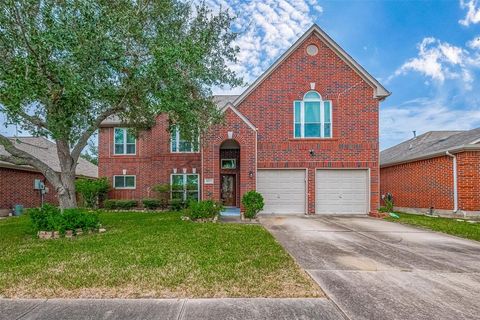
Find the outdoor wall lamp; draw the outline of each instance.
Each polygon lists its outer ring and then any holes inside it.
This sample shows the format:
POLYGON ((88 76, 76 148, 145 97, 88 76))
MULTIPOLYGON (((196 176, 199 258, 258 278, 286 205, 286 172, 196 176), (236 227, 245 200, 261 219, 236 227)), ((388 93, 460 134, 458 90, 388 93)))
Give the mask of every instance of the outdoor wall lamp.
POLYGON ((310 152, 309 153, 311 157, 314 157, 316 154, 314 150, 312 149, 308 151, 310 152))
POLYGON ((248 175, 249 175, 250 178, 253 178, 254 174, 254 172, 253 171, 249 171, 248 175))

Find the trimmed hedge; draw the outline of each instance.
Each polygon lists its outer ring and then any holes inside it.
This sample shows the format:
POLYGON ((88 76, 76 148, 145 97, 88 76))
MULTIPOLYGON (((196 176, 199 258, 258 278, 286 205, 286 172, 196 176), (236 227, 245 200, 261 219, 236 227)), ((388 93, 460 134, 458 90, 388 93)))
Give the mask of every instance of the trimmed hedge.
POLYGON ((144 208, 151 210, 155 210, 162 207, 162 203, 161 200, 157 199, 143 199, 142 201, 144 208))
POLYGON ((253 190, 246 192, 242 198, 242 203, 245 209, 245 213, 244 214, 246 218, 252 219, 256 218, 256 216, 264 207, 264 201, 263 196, 259 193, 253 190))
POLYGON ((191 220, 206 219, 212 219, 219 215, 223 207, 221 204, 211 200, 206 200, 202 201, 190 201, 188 208, 184 210, 186 214, 191 220))
POLYGON ((138 202, 135 200, 120 200, 108 199, 110 200, 105 200, 103 205, 105 209, 115 210, 116 209, 125 210, 129 210, 134 208, 138 206, 138 202))
POLYGON ((58 231, 61 235, 65 234, 66 230, 74 230, 81 229, 84 231, 95 230, 100 227, 99 216, 97 212, 90 212, 83 209, 64 209, 63 214, 60 209, 50 204, 46 204, 39 208, 28 209, 27 212, 33 225, 35 231, 58 231))

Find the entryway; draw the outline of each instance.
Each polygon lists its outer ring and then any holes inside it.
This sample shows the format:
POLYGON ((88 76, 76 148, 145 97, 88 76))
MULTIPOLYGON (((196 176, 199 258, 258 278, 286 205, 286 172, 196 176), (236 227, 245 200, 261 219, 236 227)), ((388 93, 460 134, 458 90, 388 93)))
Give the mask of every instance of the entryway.
POLYGON ((227 139, 220 145, 219 152, 219 169, 220 193, 219 195, 220 201, 225 208, 224 212, 222 212, 222 215, 240 215, 240 201, 239 197, 240 175, 240 145, 235 139, 227 139))
POLYGON ((224 206, 236 206, 236 175, 234 174, 221 174, 221 201, 224 206))

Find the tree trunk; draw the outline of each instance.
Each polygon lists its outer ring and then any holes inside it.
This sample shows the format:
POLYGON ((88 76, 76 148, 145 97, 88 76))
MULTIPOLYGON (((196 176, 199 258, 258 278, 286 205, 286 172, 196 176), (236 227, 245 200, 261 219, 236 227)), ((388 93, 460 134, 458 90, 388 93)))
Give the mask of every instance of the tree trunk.
POLYGON ((77 206, 76 193, 75 183, 77 161, 72 158, 70 151, 69 144, 64 140, 57 140, 57 153, 59 158, 61 170, 60 175, 60 184, 56 187, 59 200, 60 207, 61 209, 76 208, 77 206))
POLYGON ((60 208, 62 209, 77 208, 77 203, 75 185, 75 172, 61 172, 60 175, 61 181, 61 185, 57 190, 60 208))

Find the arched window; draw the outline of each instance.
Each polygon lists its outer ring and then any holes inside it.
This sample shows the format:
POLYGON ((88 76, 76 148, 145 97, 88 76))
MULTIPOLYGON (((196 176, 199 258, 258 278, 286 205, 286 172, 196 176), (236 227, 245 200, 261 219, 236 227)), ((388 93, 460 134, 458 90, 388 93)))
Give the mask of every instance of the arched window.
POLYGON ((322 100, 321 95, 315 91, 308 91, 300 101, 294 101, 294 138, 332 138, 332 105, 330 100, 322 100))

